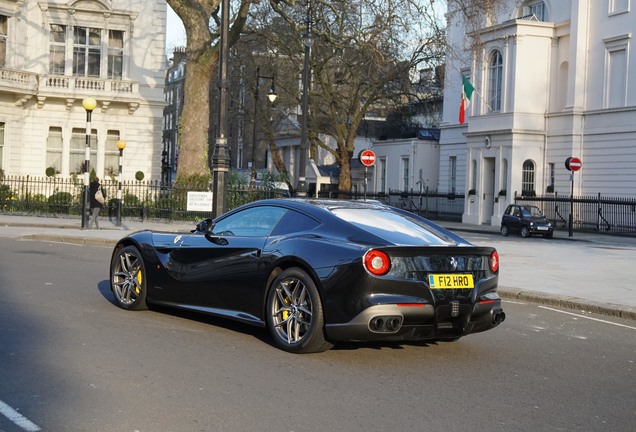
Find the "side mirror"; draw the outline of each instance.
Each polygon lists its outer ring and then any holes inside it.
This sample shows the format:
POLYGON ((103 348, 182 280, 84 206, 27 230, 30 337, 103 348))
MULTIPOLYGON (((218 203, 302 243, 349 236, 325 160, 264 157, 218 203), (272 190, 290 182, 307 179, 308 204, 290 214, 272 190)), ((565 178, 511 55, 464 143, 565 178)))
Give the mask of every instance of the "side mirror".
POLYGON ((208 218, 203 220, 198 223, 197 224, 195 230, 193 230, 193 232, 197 232, 206 233, 211 229, 213 225, 212 221, 213 220, 208 218))

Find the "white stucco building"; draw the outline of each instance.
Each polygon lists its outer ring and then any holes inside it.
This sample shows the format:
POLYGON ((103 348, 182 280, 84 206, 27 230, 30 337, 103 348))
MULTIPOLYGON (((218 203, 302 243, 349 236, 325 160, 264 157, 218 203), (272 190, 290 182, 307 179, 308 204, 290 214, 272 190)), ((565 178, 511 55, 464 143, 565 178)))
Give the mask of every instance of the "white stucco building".
POLYGON ((0 0, 0 166, 6 175, 44 176, 47 168, 52 167, 63 177, 80 172, 85 157, 86 115, 81 100, 92 96, 98 104, 92 114, 90 164, 98 176, 113 175, 118 169, 117 141, 123 139, 126 143, 123 179, 133 179, 136 171, 143 171, 146 179, 159 179, 161 172, 162 118, 164 99, 166 0, 0 0))
POLYGON ((563 195, 570 194, 570 173, 565 167, 565 158, 573 156, 582 159, 583 167, 574 176, 574 194, 636 197, 636 52, 632 46, 636 28, 635 0, 504 0, 496 2, 491 14, 479 14, 481 22, 472 21, 452 0, 448 1, 448 41, 452 48, 447 51, 444 109, 440 145, 440 191, 467 193, 463 222, 498 225, 506 205, 514 200, 514 194, 544 195, 553 191, 563 195), (463 73, 475 88, 464 124, 458 123, 463 73))

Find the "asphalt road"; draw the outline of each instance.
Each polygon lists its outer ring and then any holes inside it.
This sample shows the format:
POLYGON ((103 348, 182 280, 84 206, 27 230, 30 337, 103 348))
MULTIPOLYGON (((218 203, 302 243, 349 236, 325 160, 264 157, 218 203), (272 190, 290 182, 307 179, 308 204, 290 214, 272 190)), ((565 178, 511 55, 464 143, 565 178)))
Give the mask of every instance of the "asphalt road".
POLYGON ((504 302, 508 318, 499 328, 450 343, 428 344, 343 344, 325 353, 303 356, 288 354, 273 347, 265 330, 218 319, 165 311, 127 312, 114 306, 107 282, 110 248, 0 239, 0 432, 32 430, 55 431, 354 431, 437 430, 460 431, 632 431, 636 420, 636 325, 632 321, 518 302, 504 302))

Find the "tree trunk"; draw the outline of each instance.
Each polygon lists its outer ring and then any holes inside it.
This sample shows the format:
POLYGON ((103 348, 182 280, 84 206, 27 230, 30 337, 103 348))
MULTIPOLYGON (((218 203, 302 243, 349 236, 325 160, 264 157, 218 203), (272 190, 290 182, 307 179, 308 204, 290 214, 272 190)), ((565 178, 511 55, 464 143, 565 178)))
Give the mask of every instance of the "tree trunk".
POLYGON ((180 119, 179 154, 177 173, 177 181, 205 177, 210 178, 209 161, 209 137, 210 115, 210 85, 218 58, 218 50, 212 52, 212 48, 208 48, 206 53, 195 60, 187 60, 184 88, 184 102, 183 109, 180 119))
POLYGON ((352 186, 351 171, 351 165, 350 163, 353 152, 353 147, 346 142, 342 142, 338 141, 337 146, 338 146, 337 155, 337 162, 340 168, 339 177, 338 190, 339 194, 337 198, 346 199, 350 198, 352 186), (351 150, 348 148, 351 147, 351 150))

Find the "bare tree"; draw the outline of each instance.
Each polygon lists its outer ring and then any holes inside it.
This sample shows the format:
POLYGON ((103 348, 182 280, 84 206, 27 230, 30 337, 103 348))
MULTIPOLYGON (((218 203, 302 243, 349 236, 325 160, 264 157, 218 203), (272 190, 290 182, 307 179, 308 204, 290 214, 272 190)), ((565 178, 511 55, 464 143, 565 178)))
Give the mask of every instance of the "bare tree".
MULTIPOLYGON (((168 3, 183 22, 187 38, 185 51, 187 64, 184 85, 184 100, 183 111, 180 118, 179 153, 179 161, 177 169, 177 182, 188 182, 193 181, 208 182, 210 177, 208 147, 210 123, 210 89, 219 56, 220 22, 220 0, 167 0, 168 3)), ((241 0, 232 17, 228 42, 231 47, 238 39, 245 25, 252 0, 241 0)))
MULTIPOLYGON (((315 38, 311 60, 312 81, 309 137, 312 145, 320 146, 333 154, 340 168, 339 192, 349 193, 352 185, 350 163, 359 126, 368 112, 387 109, 404 102, 405 96, 411 92, 411 74, 421 65, 435 66, 441 63, 443 58, 444 33, 434 1, 427 0, 312 0, 309 21, 315 38), (320 139, 321 133, 333 137, 337 143, 334 149, 320 139)), ((307 23, 304 12, 310 4, 306 1, 292 8, 287 5, 272 3, 273 8, 288 23, 288 29, 278 33, 278 52, 283 52, 298 65, 302 64, 303 45, 299 35, 303 32, 307 23)))

